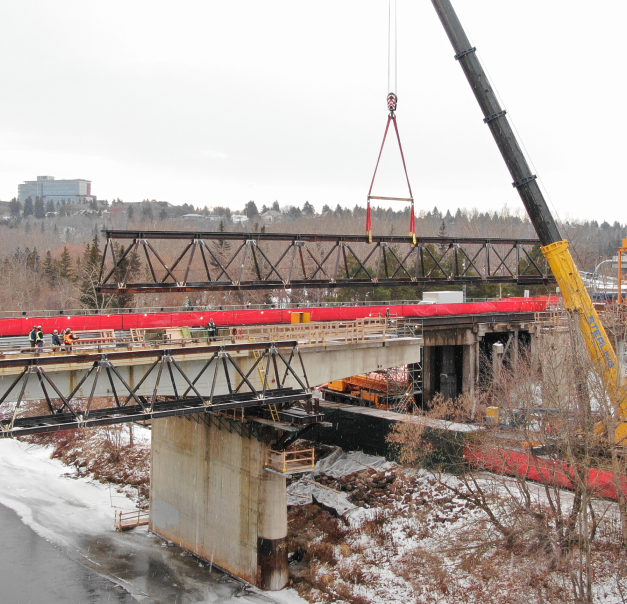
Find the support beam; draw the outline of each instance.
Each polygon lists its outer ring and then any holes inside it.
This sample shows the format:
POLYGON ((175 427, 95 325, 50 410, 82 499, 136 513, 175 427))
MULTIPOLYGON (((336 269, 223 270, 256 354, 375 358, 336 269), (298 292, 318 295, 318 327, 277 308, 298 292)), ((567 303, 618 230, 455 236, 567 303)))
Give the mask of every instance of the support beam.
POLYGON ((544 284, 552 281, 537 239, 458 238, 418 237, 415 242, 410 237, 386 236, 373 237, 370 243, 368 236, 306 234, 157 231, 146 232, 105 230, 106 246, 98 287, 100 293, 134 293, 263 290, 281 288, 318 288, 398 286, 412 284, 445 284, 509 283, 521 285, 544 284), (138 261, 145 261, 150 270, 143 272, 151 278, 144 282, 128 282, 126 267, 130 254, 135 254, 138 261), (125 242, 125 254, 118 259, 113 245, 115 241, 125 242))

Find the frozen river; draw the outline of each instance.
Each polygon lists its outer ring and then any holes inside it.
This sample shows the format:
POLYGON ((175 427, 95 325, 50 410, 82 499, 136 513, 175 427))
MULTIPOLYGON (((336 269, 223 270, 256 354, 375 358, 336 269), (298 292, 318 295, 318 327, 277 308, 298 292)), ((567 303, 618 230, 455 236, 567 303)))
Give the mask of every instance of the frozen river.
POLYGON ((263 593, 208 566, 179 548, 166 543, 143 527, 126 533, 117 533, 113 526, 115 509, 131 510, 134 506, 130 500, 104 485, 70 477, 69 469, 57 460, 49 459, 49 449, 10 440, 1 440, 0 445, 0 517, 3 537, 0 552, 0 585, 4 586, 2 600, 14 604, 102 603, 191 604, 307 604, 291 590, 263 593))

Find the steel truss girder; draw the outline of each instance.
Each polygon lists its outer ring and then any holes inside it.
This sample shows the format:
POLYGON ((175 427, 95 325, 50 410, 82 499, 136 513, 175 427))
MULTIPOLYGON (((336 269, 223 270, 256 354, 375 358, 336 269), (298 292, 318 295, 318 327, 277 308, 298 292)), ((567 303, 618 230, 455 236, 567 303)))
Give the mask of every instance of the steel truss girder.
POLYGON ((456 283, 467 284, 491 282, 523 285, 546 284, 554 280, 540 249, 540 241, 533 239, 456 238, 422 237, 414 244, 409 237, 389 236, 374 237, 370 245, 366 236, 344 235, 162 231, 141 232, 104 230, 106 241, 98 287, 101 293, 127 292, 134 293, 252 290, 284 288, 321 288, 398 286, 416 284, 456 283), (130 254, 136 254, 146 262, 148 282, 128 282, 128 267, 130 254), (117 256, 114 242, 126 243, 124 253, 117 256))
POLYGON ((181 348, 95 353, 20 359, 0 359, 0 368, 23 368, 0 396, 0 438, 66 429, 90 427, 156 419, 170 416, 211 413, 228 410, 275 405, 282 407, 300 403, 309 414, 315 415, 310 389, 302 358, 295 341, 252 344, 217 345, 181 348), (50 413, 46 415, 20 416, 26 388, 34 374, 37 379, 50 413), (64 393, 51 376, 72 364, 86 371, 76 385, 64 393), (94 408, 96 385, 106 375, 115 407, 94 408), (133 388, 119 370, 129 359, 154 359, 153 363, 133 364, 134 372, 144 371, 133 388), (189 359, 202 354, 205 361, 195 375, 188 375, 176 358, 182 355, 189 359), (258 349, 258 357, 245 374, 238 364, 233 353, 258 349), (268 378, 262 386, 255 386, 253 379, 259 363, 263 363, 268 378), (155 383, 150 396, 140 394, 140 389, 151 375, 155 383), (227 387, 228 394, 216 394, 216 384, 227 387), (198 384, 203 376, 211 378, 203 387, 198 384), (288 379, 294 380, 299 387, 295 388, 286 385, 288 379), (77 395, 83 386, 89 395, 77 395), (184 386, 178 389, 176 376, 183 382, 184 386), (281 350, 289 352, 288 359, 281 350), (174 395, 159 394, 171 391, 174 395))

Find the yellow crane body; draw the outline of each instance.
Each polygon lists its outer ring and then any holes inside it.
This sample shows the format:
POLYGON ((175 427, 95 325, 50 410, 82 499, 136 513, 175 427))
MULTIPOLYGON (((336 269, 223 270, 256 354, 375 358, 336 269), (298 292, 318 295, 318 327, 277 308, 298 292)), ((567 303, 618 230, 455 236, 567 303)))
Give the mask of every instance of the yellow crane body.
POLYGON ((591 359, 598 371, 599 375, 605 376, 607 391, 612 401, 617 421, 615 436, 615 443, 627 446, 627 401, 624 395, 618 359, 570 252, 568 240, 553 243, 542 248, 562 293, 565 307, 577 317, 582 336, 591 359))

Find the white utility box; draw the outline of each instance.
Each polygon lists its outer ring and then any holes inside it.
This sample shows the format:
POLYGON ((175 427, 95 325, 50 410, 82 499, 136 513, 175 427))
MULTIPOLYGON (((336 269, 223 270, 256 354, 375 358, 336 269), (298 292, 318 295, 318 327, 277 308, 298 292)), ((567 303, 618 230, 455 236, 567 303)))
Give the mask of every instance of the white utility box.
POLYGON ((437 291, 433 292, 423 292, 422 304, 439 304, 464 303, 464 295, 463 291, 437 291))

